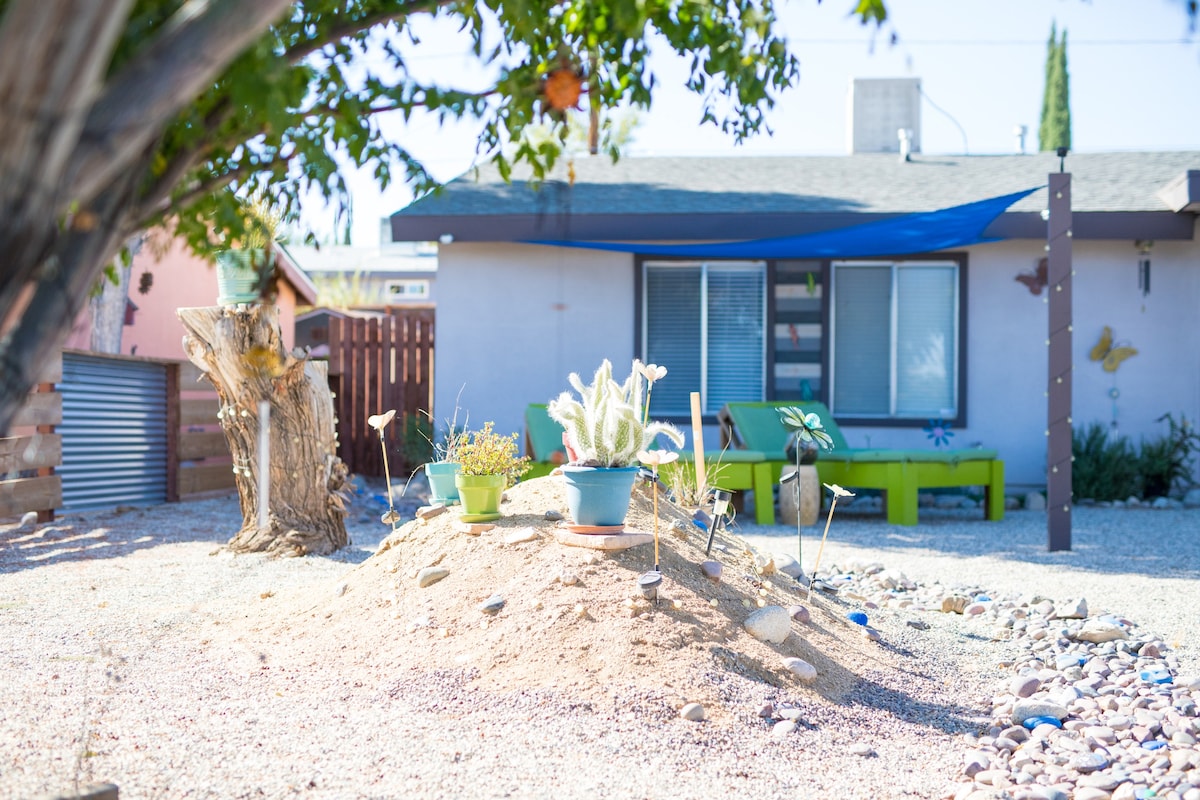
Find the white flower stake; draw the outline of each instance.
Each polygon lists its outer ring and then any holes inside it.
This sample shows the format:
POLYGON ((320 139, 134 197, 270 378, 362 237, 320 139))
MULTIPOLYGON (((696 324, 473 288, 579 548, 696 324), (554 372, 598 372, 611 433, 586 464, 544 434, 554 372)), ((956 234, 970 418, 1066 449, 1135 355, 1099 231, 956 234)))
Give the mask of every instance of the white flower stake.
POLYGON ((667 370, 666 366, 661 366, 654 364, 642 364, 640 361, 635 363, 635 367, 640 373, 647 383, 646 399, 643 411, 643 426, 648 425, 649 417, 650 397, 652 392, 653 384, 658 380, 666 376, 667 370))
MULTIPOLYGON (((674 462, 680 455, 676 452, 669 452, 658 450, 650 450, 648 451, 640 451, 637 455, 639 461, 650 467, 653 475, 652 485, 653 499, 655 560, 654 572, 659 572, 659 548, 657 491, 658 483, 658 466, 674 462)), ((660 368, 665 375, 665 368, 660 368)))
POLYGON ((384 430, 396 415, 395 410, 390 410, 381 415, 372 415, 368 417, 368 425, 378 431, 383 456, 389 509, 381 518, 381 522, 391 525, 393 532, 395 531, 395 524, 400 518, 399 513, 394 509, 392 491, 390 479, 390 468, 384 438, 384 430))
POLYGON ((816 563, 809 580, 808 591, 806 597, 806 601, 811 597, 812 585, 816 578, 825 542, 838 499, 842 497, 854 497, 855 495, 837 484, 824 484, 833 494, 825 528, 819 548, 816 563))

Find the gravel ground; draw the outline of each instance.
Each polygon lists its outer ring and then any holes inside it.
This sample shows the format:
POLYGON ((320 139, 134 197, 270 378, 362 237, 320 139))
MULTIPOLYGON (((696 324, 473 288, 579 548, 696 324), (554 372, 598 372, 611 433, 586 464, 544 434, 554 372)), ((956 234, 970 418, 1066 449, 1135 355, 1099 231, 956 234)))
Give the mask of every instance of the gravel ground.
MULTIPOLYGON (((610 704, 581 703, 553 690, 480 691, 468 669, 416 674, 387 671, 350 680, 332 670, 281 668, 237 638, 221 636, 230 619, 247 617, 271 592, 326 591, 371 554, 383 534, 373 507, 358 508, 347 523, 355 545, 333 557, 274 560, 219 551, 240 520, 236 501, 227 498, 80 517, 30 533, 0 527, 0 667, 0 799, 70 793, 76 786, 105 782, 119 784, 121 798, 445 797, 667 798, 755 797, 934 798, 952 795, 969 736, 985 726, 1007 646, 981 636, 958 614, 925 614, 930 629, 919 632, 898 615, 879 616, 882 646, 909 666, 866 675, 843 705, 801 707, 797 733, 779 740, 756 714, 734 714, 730 725, 684 722, 667 705, 642 695, 617 698, 610 704)), ((1085 596, 1094 609, 1118 612, 1161 634, 1195 671, 1200 595, 1200 511, 1081 509, 1075 512, 1074 550, 1047 554, 1044 513, 1012 512, 1000 523, 987 523, 966 512, 925 510, 916 528, 889 527, 881 518, 838 513, 822 558, 828 566, 875 560, 918 581, 1067 598, 1085 596)), ((752 547, 796 553, 795 529, 738 525, 752 547)), ((761 691, 733 680, 727 689, 730 706, 749 708, 763 699, 761 691)), ((803 564, 812 564, 820 527, 805 532, 803 564)))

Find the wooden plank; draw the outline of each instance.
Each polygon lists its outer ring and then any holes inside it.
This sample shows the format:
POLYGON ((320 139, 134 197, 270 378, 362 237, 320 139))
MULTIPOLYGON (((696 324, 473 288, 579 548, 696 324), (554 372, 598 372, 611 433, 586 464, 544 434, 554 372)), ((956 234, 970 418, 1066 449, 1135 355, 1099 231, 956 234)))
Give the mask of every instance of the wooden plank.
POLYGON ((343 347, 345 336, 345 320, 338 318, 331 318, 329 322, 328 344, 329 352, 328 360, 330 376, 339 376, 343 374, 344 368, 344 358, 343 347))
POLYGON ((35 383, 62 383, 63 365, 62 354, 61 350, 54 353, 43 365, 37 376, 35 383))
POLYGON ((210 425, 219 423, 217 416, 220 406, 219 398, 215 396, 209 398, 183 398, 180 402, 180 426, 201 425, 210 425))
POLYGON ((178 461, 185 461, 216 457, 229 456, 230 452, 224 432, 217 431, 215 432, 184 432, 179 435, 178 461))
POLYGON ((18 427, 44 425, 60 425, 62 420, 62 398, 60 394, 56 393, 39 393, 31 394, 25 404, 15 417, 11 427, 18 427))
POLYGON ((166 477, 166 501, 178 503, 179 497, 177 493, 180 439, 180 377, 182 364, 171 364, 166 369, 166 424, 167 442, 166 477))
POLYGON ((181 498, 193 494, 228 489, 232 491, 235 487, 235 477, 232 471, 232 464, 213 464, 215 465, 181 466, 179 473, 178 493, 181 498))
POLYGON ((60 465, 62 456, 61 436, 57 434, 39 434, 35 436, 0 438, 0 475, 21 470, 56 467, 60 465))
POLYGON ((62 507, 62 492, 61 475, 44 476, 0 482, 0 518, 18 516, 31 511, 40 511, 62 507))

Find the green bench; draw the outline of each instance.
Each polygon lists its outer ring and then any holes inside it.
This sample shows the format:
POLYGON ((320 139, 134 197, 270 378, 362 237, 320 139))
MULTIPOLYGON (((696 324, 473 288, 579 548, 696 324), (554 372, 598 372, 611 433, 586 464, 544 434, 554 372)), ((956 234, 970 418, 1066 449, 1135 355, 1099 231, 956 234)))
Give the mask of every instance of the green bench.
MULTIPOLYGON (((945 451, 933 450, 877 449, 850 448, 828 409, 822 403, 802 401, 730 402, 718 414, 723 448, 742 448, 758 452, 770 465, 772 480, 777 482, 784 466, 792 463, 785 454, 791 435, 779 418, 779 408, 793 406, 807 413, 817 413, 833 442, 833 449, 820 452, 816 465, 821 482, 841 485, 847 488, 883 489, 888 523, 902 525, 916 525, 919 489, 956 486, 983 486, 985 495, 984 508, 986 520, 1001 520, 1004 512, 1004 467, 995 450, 969 448, 945 451)), ((773 522, 773 505, 756 492, 757 517, 761 523, 763 505, 769 510, 773 522)))

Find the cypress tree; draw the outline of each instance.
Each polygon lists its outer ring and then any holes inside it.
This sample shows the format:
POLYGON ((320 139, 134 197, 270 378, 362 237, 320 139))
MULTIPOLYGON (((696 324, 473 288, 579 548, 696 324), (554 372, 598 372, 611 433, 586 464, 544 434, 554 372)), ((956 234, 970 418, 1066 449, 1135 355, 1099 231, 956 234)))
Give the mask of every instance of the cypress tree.
POLYGON ((1046 75, 1041 118, 1039 128, 1039 151, 1053 151, 1059 147, 1071 148, 1071 131, 1069 101, 1069 77, 1066 52, 1067 42, 1067 30, 1062 31, 1061 39, 1057 37, 1056 25, 1052 24, 1052 28, 1047 48, 1046 75))

